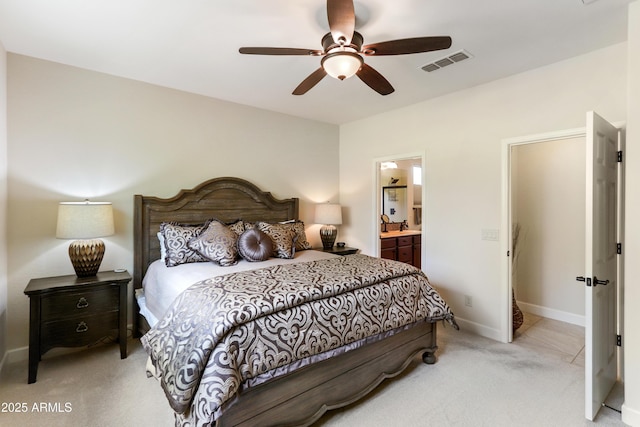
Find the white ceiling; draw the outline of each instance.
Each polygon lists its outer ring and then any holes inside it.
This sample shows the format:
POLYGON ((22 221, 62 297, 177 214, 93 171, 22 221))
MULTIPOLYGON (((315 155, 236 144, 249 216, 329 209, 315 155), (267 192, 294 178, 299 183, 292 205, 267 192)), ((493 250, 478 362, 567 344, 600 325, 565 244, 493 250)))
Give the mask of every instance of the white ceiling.
POLYGON ((357 28, 367 43, 411 37, 449 35, 453 40, 452 48, 444 51, 398 56, 366 57, 365 61, 385 76, 396 89, 392 95, 380 96, 356 77, 341 81, 326 77, 304 96, 294 96, 290 93, 305 78, 319 67, 320 58, 300 56, 259 56, 238 54, 238 47, 245 46, 291 47, 321 49, 320 40, 328 30, 325 0, 0 0, 0 40, 8 51, 306 118, 340 124, 366 117, 558 61, 627 40, 627 0, 356 0, 357 28), (422 72, 421 66, 461 49, 468 51, 473 58, 431 73, 422 72))

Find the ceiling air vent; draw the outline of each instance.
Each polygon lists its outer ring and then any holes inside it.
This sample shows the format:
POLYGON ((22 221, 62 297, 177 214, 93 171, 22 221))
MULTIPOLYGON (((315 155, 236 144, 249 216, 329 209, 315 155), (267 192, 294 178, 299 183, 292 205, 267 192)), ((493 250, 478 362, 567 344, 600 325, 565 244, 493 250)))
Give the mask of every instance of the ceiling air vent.
POLYGON ((455 52, 448 56, 437 60, 425 65, 421 67, 424 71, 429 72, 435 71, 439 69, 453 64, 470 58, 473 56, 470 53, 464 50, 459 51, 455 52))

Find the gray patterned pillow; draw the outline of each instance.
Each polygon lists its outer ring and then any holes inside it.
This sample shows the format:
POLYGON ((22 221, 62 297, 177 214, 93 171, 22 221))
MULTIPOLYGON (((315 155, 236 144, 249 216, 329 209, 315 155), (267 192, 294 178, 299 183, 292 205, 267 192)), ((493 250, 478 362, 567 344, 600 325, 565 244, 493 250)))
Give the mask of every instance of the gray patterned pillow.
POLYGON ((188 247, 197 252, 208 260, 215 262, 223 266, 228 266, 235 265, 238 261, 237 243, 238 235, 226 225, 214 219, 204 231, 197 236, 191 239, 188 243, 188 247))
POLYGON ((238 239, 237 245, 240 256, 250 262, 263 261, 273 256, 274 250, 274 245, 270 236, 254 227, 243 232, 238 239))
POLYGON ((312 249, 311 244, 307 240, 304 222, 297 220, 291 220, 284 222, 280 223, 286 228, 290 229, 296 233, 296 239, 295 246, 296 250, 300 251, 305 250, 312 249))
POLYGON ((181 224, 170 222, 160 224, 160 232, 164 239, 164 244, 166 252, 165 263, 166 267, 171 267, 186 263, 201 262, 207 262, 208 260, 198 253, 188 247, 188 242, 193 238, 197 236, 208 227, 209 223, 198 225, 193 225, 181 224))
POLYGON ((266 233, 273 240, 274 246, 275 257, 280 258, 290 259, 294 257, 296 248, 295 244, 296 238, 296 233, 283 224, 271 224, 263 222, 257 222, 254 227, 266 233))
POLYGON ((240 219, 233 223, 229 224, 226 225, 239 236, 240 235, 245 231, 245 225, 244 221, 240 219))

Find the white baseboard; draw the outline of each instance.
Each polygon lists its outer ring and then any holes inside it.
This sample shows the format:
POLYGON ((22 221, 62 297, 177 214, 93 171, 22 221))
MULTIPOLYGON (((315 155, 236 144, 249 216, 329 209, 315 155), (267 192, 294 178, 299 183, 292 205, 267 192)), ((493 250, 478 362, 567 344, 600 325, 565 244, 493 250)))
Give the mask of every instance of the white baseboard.
POLYGON ((631 408, 624 403, 622 406, 622 412, 621 419, 624 424, 631 426, 640 426, 640 410, 631 408))
POLYGON ((494 329, 456 316, 456 321, 460 327, 460 329, 469 332, 488 338, 498 341, 502 342, 500 330, 494 329))
POLYGON ((6 363, 11 363, 24 361, 28 361, 29 347, 25 346, 26 347, 22 347, 15 349, 9 350, 6 354, 6 363))
POLYGON ((1 375, 5 366, 10 364, 16 362, 28 361, 28 346, 20 348, 16 349, 13 349, 6 352, 3 357, 0 361, 0 375, 1 375))
POLYGON ((576 325, 585 327, 585 319, 584 315, 579 315, 546 307, 540 306, 519 301, 517 303, 521 310, 526 313, 530 313, 535 315, 576 325))

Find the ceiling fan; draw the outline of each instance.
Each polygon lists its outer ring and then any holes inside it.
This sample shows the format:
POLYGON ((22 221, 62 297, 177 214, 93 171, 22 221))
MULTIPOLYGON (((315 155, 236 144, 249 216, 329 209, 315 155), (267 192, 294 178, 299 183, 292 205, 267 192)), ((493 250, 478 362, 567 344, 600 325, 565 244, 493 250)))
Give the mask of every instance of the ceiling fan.
POLYGON ((340 80, 356 75, 366 84, 381 95, 387 95, 393 92, 394 88, 380 73, 364 62, 363 56, 374 56, 397 55, 417 53, 446 49, 451 46, 451 38, 447 36, 409 38, 363 45, 364 40, 361 34, 355 31, 355 13, 353 0, 327 0, 327 12, 330 31, 321 39, 322 50, 294 48, 260 47, 241 47, 238 51, 242 54, 273 55, 301 55, 322 57, 321 66, 298 85, 292 95, 303 95, 321 81, 327 74, 340 80))

